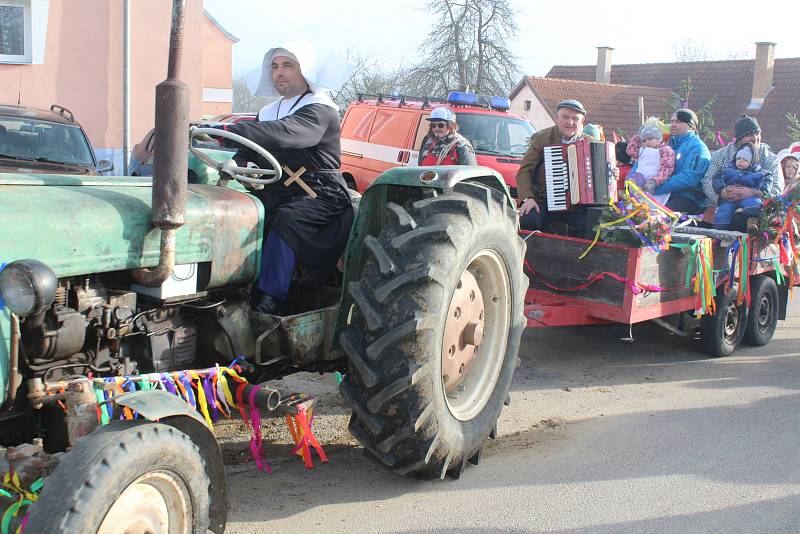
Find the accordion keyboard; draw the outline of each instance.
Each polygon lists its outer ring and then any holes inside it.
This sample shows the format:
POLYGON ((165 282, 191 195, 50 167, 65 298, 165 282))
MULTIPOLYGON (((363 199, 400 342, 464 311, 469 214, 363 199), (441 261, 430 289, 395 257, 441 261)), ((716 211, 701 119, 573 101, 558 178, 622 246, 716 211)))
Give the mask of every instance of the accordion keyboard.
POLYGON ((567 202, 569 183, 569 177, 567 164, 564 158, 561 145, 555 146, 545 146, 543 152, 546 176, 551 177, 546 182, 547 207, 549 211, 553 211, 566 210, 568 206, 567 202))

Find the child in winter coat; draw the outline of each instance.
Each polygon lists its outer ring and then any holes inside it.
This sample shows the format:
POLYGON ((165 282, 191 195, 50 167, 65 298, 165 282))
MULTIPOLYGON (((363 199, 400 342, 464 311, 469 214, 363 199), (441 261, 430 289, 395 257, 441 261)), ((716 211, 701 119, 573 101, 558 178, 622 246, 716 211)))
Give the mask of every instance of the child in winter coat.
MULTIPOLYGON (((734 161, 724 168, 720 176, 713 184, 715 191, 719 194, 726 186, 733 185, 743 186, 766 193, 762 188, 765 174, 758 162, 758 152, 751 143, 744 143, 736 153, 734 161)), ((714 228, 721 229, 727 229, 735 212, 741 208, 750 217, 758 216, 763 201, 756 193, 753 196, 737 200, 730 201, 724 200, 720 197, 718 208, 714 220, 714 228)))
POLYGON ((644 190, 648 192, 653 192, 657 186, 668 180, 674 171, 675 157, 674 150, 663 142, 663 135, 660 129, 655 125, 645 124, 640 130, 638 136, 633 136, 627 147, 627 153, 637 161, 626 179, 633 181, 644 190))

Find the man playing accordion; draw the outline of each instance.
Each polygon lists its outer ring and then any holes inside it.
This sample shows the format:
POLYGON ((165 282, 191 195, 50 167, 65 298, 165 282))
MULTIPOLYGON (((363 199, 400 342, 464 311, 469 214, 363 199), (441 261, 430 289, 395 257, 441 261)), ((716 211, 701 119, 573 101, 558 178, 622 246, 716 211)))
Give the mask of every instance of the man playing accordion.
POLYGON ((556 125, 537 132, 532 138, 530 146, 523 159, 516 177, 518 191, 520 223, 523 229, 532 230, 547 230, 551 222, 559 221, 579 232, 583 232, 585 225, 585 214, 580 212, 551 213, 547 207, 544 156, 544 147, 552 145, 573 143, 580 140, 597 141, 594 138, 583 133, 586 110, 579 101, 570 99, 559 102, 556 109, 556 125))

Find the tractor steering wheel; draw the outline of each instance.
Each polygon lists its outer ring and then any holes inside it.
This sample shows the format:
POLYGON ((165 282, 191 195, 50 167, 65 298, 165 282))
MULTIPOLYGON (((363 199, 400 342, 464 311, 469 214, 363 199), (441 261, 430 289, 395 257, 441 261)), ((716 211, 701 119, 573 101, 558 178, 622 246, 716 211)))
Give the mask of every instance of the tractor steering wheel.
POLYGON ((190 139, 203 135, 223 137, 236 142, 252 150, 269 162, 272 169, 238 167, 232 158, 222 163, 212 158, 196 147, 190 145, 189 149, 200 161, 216 170, 242 182, 259 185, 266 185, 274 183, 280 180, 282 176, 282 172, 280 164, 267 150, 255 143, 239 135, 223 130, 212 128, 190 127, 190 139), (263 176, 273 176, 270 178, 251 178, 252 174, 263 176))

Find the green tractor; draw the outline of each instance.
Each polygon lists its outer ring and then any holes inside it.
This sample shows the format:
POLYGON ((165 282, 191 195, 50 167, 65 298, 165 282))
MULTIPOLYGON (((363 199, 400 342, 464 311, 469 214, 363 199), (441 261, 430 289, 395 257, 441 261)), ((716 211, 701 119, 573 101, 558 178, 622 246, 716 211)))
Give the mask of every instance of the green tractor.
MULTIPOLYGON (((362 197, 339 275, 328 287, 310 286, 299 273, 290 293, 291 316, 268 316, 250 312, 248 288, 259 272, 265 210, 255 197, 228 187, 186 183, 187 89, 176 77, 184 3, 175 1, 168 79, 156 88, 159 148, 153 178, 0 174, 0 260, 5 264, 0 274, 0 431, 7 473, 0 499, 10 529, 24 522, 27 532, 223 532, 229 506, 221 452, 211 429, 190 405, 162 390, 140 391, 112 397, 114 415, 127 408, 139 417, 98 425, 100 405, 90 379, 213 367, 244 355, 248 377, 253 384, 303 371, 344 373, 340 391, 353 407, 349 429, 371 455, 397 473, 425 478, 458 476, 468 463, 477 463, 484 441, 493 435, 517 365, 526 281, 522 273, 523 251, 514 204, 500 175, 481 167, 401 168, 386 171, 362 197), (42 490, 28 486, 44 474, 42 490), (16 514, 22 504, 30 504, 27 515, 16 514)), ((210 160, 223 174, 242 182, 280 179, 278 161, 272 170, 237 169, 210 160)))

